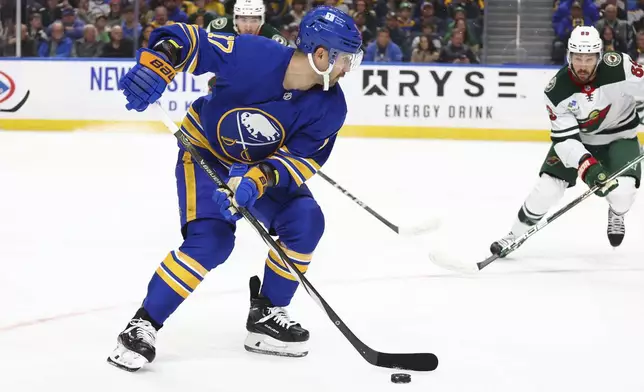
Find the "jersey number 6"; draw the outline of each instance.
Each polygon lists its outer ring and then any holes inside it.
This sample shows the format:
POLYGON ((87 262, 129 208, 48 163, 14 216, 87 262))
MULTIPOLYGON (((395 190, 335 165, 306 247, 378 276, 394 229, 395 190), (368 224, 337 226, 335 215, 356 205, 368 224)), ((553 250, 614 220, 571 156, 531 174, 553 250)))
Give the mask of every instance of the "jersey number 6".
POLYGON ((631 59, 632 66, 631 69, 632 74, 637 77, 640 78, 643 76, 644 76, 644 69, 642 69, 642 65, 637 63, 633 60, 631 59))

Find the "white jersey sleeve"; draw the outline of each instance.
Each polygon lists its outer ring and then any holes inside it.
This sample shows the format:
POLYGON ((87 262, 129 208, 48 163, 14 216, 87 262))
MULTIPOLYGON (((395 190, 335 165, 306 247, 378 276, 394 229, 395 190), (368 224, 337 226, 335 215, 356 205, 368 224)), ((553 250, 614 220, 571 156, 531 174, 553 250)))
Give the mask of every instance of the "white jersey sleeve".
POLYGON ((579 162, 584 155, 589 153, 581 142, 579 124, 574 114, 565 107, 567 100, 562 101, 559 105, 555 106, 545 93, 544 96, 547 111, 551 124, 551 139, 554 144, 554 149, 564 166, 570 168, 578 168, 579 162))
POLYGON ((623 59, 622 63, 624 71, 624 93, 631 95, 636 99, 640 100, 644 99, 644 67, 640 64, 632 60, 632 59, 627 53, 621 53, 623 59))

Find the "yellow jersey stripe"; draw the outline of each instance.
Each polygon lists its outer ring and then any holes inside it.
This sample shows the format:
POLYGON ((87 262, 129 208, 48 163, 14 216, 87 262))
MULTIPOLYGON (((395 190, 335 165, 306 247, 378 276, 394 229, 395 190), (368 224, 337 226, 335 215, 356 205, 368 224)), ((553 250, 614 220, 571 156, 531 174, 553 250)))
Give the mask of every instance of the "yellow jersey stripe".
POLYGON ((173 252, 175 257, 180 261, 192 269, 203 278, 209 271, 204 267, 201 264, 191 257, 179 250, 173 252))
POLYGON ((199 115, 191 105, 186 116, 197 131, 195 135, 200 142, 218 159, 223 163, 230 165, 234 162, 220 155, 214 150, 205 136, 205 133, 201 124, 199 115))
POLYGON ((277 266, 267 258, 267 259, 266 263, 268 267, 278 275, 288 280, 295 281, 297 281, 295 277, 289 273, 285 272, 280 268, 277 266))
POLYGON ((186 130, 190 136, 199 143, 194 145, 196 146, 207 149, 211 154, 224 163, 231 165, 232 161, 228 160, 217 153, 210 144, 206 138, 198 129, 202 127, 198 121, 198 115, 196 118, 191 114, 195 112, 191 107, 188 112, 182 123, 182 128, 186 130))
POLYGON ((176 292, 180 296, 185 299, 191 293, 187 289, 182 286, 166 273, 164 269, 160 265, 156 271, 156 272, 165 283, 176 292))
POLYGON ((312 167, 314 167, 316 172, 320 170, 321 167, 316 161, 311 158, 305 158, 305 161, 309 163, 312 167))
POLYGON ((282 262, 281 258, 277 257, 275 253, 271 250, 270 252, 269 250, 269 255, 268 257, 270 261, 271 261, 278 266, 283 270, 286 272, 290 272, 288 268, 285 263, 282 262))
POLYGON ((304 261, 302 262, 310 261, 312 260, 313 254, 311 253, 307 254, 299 253, 288 248, 280 241, 279 244, 280 246, 291 259, 295 259, 299 261, 304 261))
POLYGON ((189 271, 175 261, 171 254, 169 254, 163 262, 163 263, 169 270, 171 272, 185 284, 191 289, 194 290, 198 286, 201 281, 189 271))
MULTIPOLYGON (((289 268, 273 251, 269 251, 269 260, 270 260, 279 267, 286 272, 291 273, 289 268)), ((306 264, 301 264, 293 260, 292 260, 299 271, 303 273, 307 271, 308 269, 308 263, 306 264)))
MULTIPOLYGON (((287 156, 291 158, 298 159, 304 163, 309 165, 310 166, 310 170, 314 172, 318 171, 321 167, 316 161, 311 158, 306 158, 298 157, 298 156, 291 153, 286 146, 283 146, 283 147, 279 149, 282 150, 287 153, 286 157, 287 156)), ((328 143, 329 139, 327 138, 324 142, 322 146, 318 150, 318 151, 324 148, 328 143)), ((286 154, 282 154, 280 155, 284 155, 286 154)))
POLYGON ((282 164, 288 171, 298 186, 301 186, 304 182, 305 181, 301 178, 299 173, 292 167, 291 168, 291 164, 281 157, 273 154, 272 159, 276 160, 282 164))
POLYGON ((199 49, 199 35, 197 27, 194 25, 189 25, 187 26, 191 35, 192 40, 195 44, 196 50, 194 51, 194 55, 188 67, 188 71, 187 72, 192 74, 196 68, 198 63, 199 52, 198 47, 199 49))
POLYGON ((192 36, 189 32, 186 24, 182 23, 177 23, 184 33, 186 37, 190 43, 190 48, 185 58, 179 65, 174 68, 183 73, 186 65, 193 55, 195 51, 195 41, 192 36))
POLYGON ((293 166, 301 175, 304 180, 311 178, 315 173, 313 170, 301 161, 293 157, 277 153, 275 154, 279 156, 290 162, 293 166))
MULTIPOLYGON (((182 122, 181 130, 182 134, 188 139, 191 144, 197 147, 203 148, 205 149, 206 147, 202 145, 199 141, 195 139, 191 136, 189 131, 184 127, 183 123, 182 122)), ((186 121, 185 118, 184 121, 186 121)))
POLYGON ((195 169, 191 154, 185 151, 182 158, 183 163, 185 184, 186 206, 185 205, 186 217, 186 221, 189 222, 196 219, 197 211, 196 181, 195 169))

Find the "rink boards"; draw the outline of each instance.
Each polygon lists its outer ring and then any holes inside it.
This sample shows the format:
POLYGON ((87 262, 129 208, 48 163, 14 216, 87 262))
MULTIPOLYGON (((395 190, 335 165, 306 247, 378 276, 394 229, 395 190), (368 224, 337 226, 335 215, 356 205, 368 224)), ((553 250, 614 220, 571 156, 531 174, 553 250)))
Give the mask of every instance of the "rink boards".
MULTIPOLYGON (((359 137, 471 139, 478 140, 548 140, 549 122, 543 102, 543 89, 557 69, 549 67, 425 65, 421 66, 401 64, 385 65, 363 64, 360 69, 347 75, 341 83, 348 102, 349 112, 341 135, 359 137)), ((92 61, 74 60, 22 60, 0 59, 0 111, 13 109, 30 91, 24 105, 14 112, 0 112, 0 129, 15 130, 88 130, 115 129, 166 132, 153 111, 140 113, 126 111, 124 98, 117 88, 118 79, 133 65, 133 61, 111 60, 92 61)), ((162 98, 162 104, 178 123, 192 101, 205 93, 209 74, 197 76, 179 73, 162 98)))

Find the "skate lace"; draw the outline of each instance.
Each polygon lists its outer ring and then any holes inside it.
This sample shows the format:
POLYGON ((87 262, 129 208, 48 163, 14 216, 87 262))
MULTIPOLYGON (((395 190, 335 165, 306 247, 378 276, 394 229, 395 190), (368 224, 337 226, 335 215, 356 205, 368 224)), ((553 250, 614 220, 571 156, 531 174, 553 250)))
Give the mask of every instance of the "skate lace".
POLYGON ((137 338, 153 346, 156 340, 156 331, 149 321, 141 319, 135 319, 130 321, 131 329, 134 329, 137 338))
POLYGON ((608 232, 612 234, 623 234, 625 231, 624 221, 623 216, 615 214, 616 213, 611 212, 609 217, 608 228, 608 232))
POLYGON ((274 319, 277 324, 282 327, 287 329, 298 323, 291 320, 286 309, 281 307, 271 307, 273 308, 268 308, 270 313, 258 322, 264 322, 271 318, 274 319))

